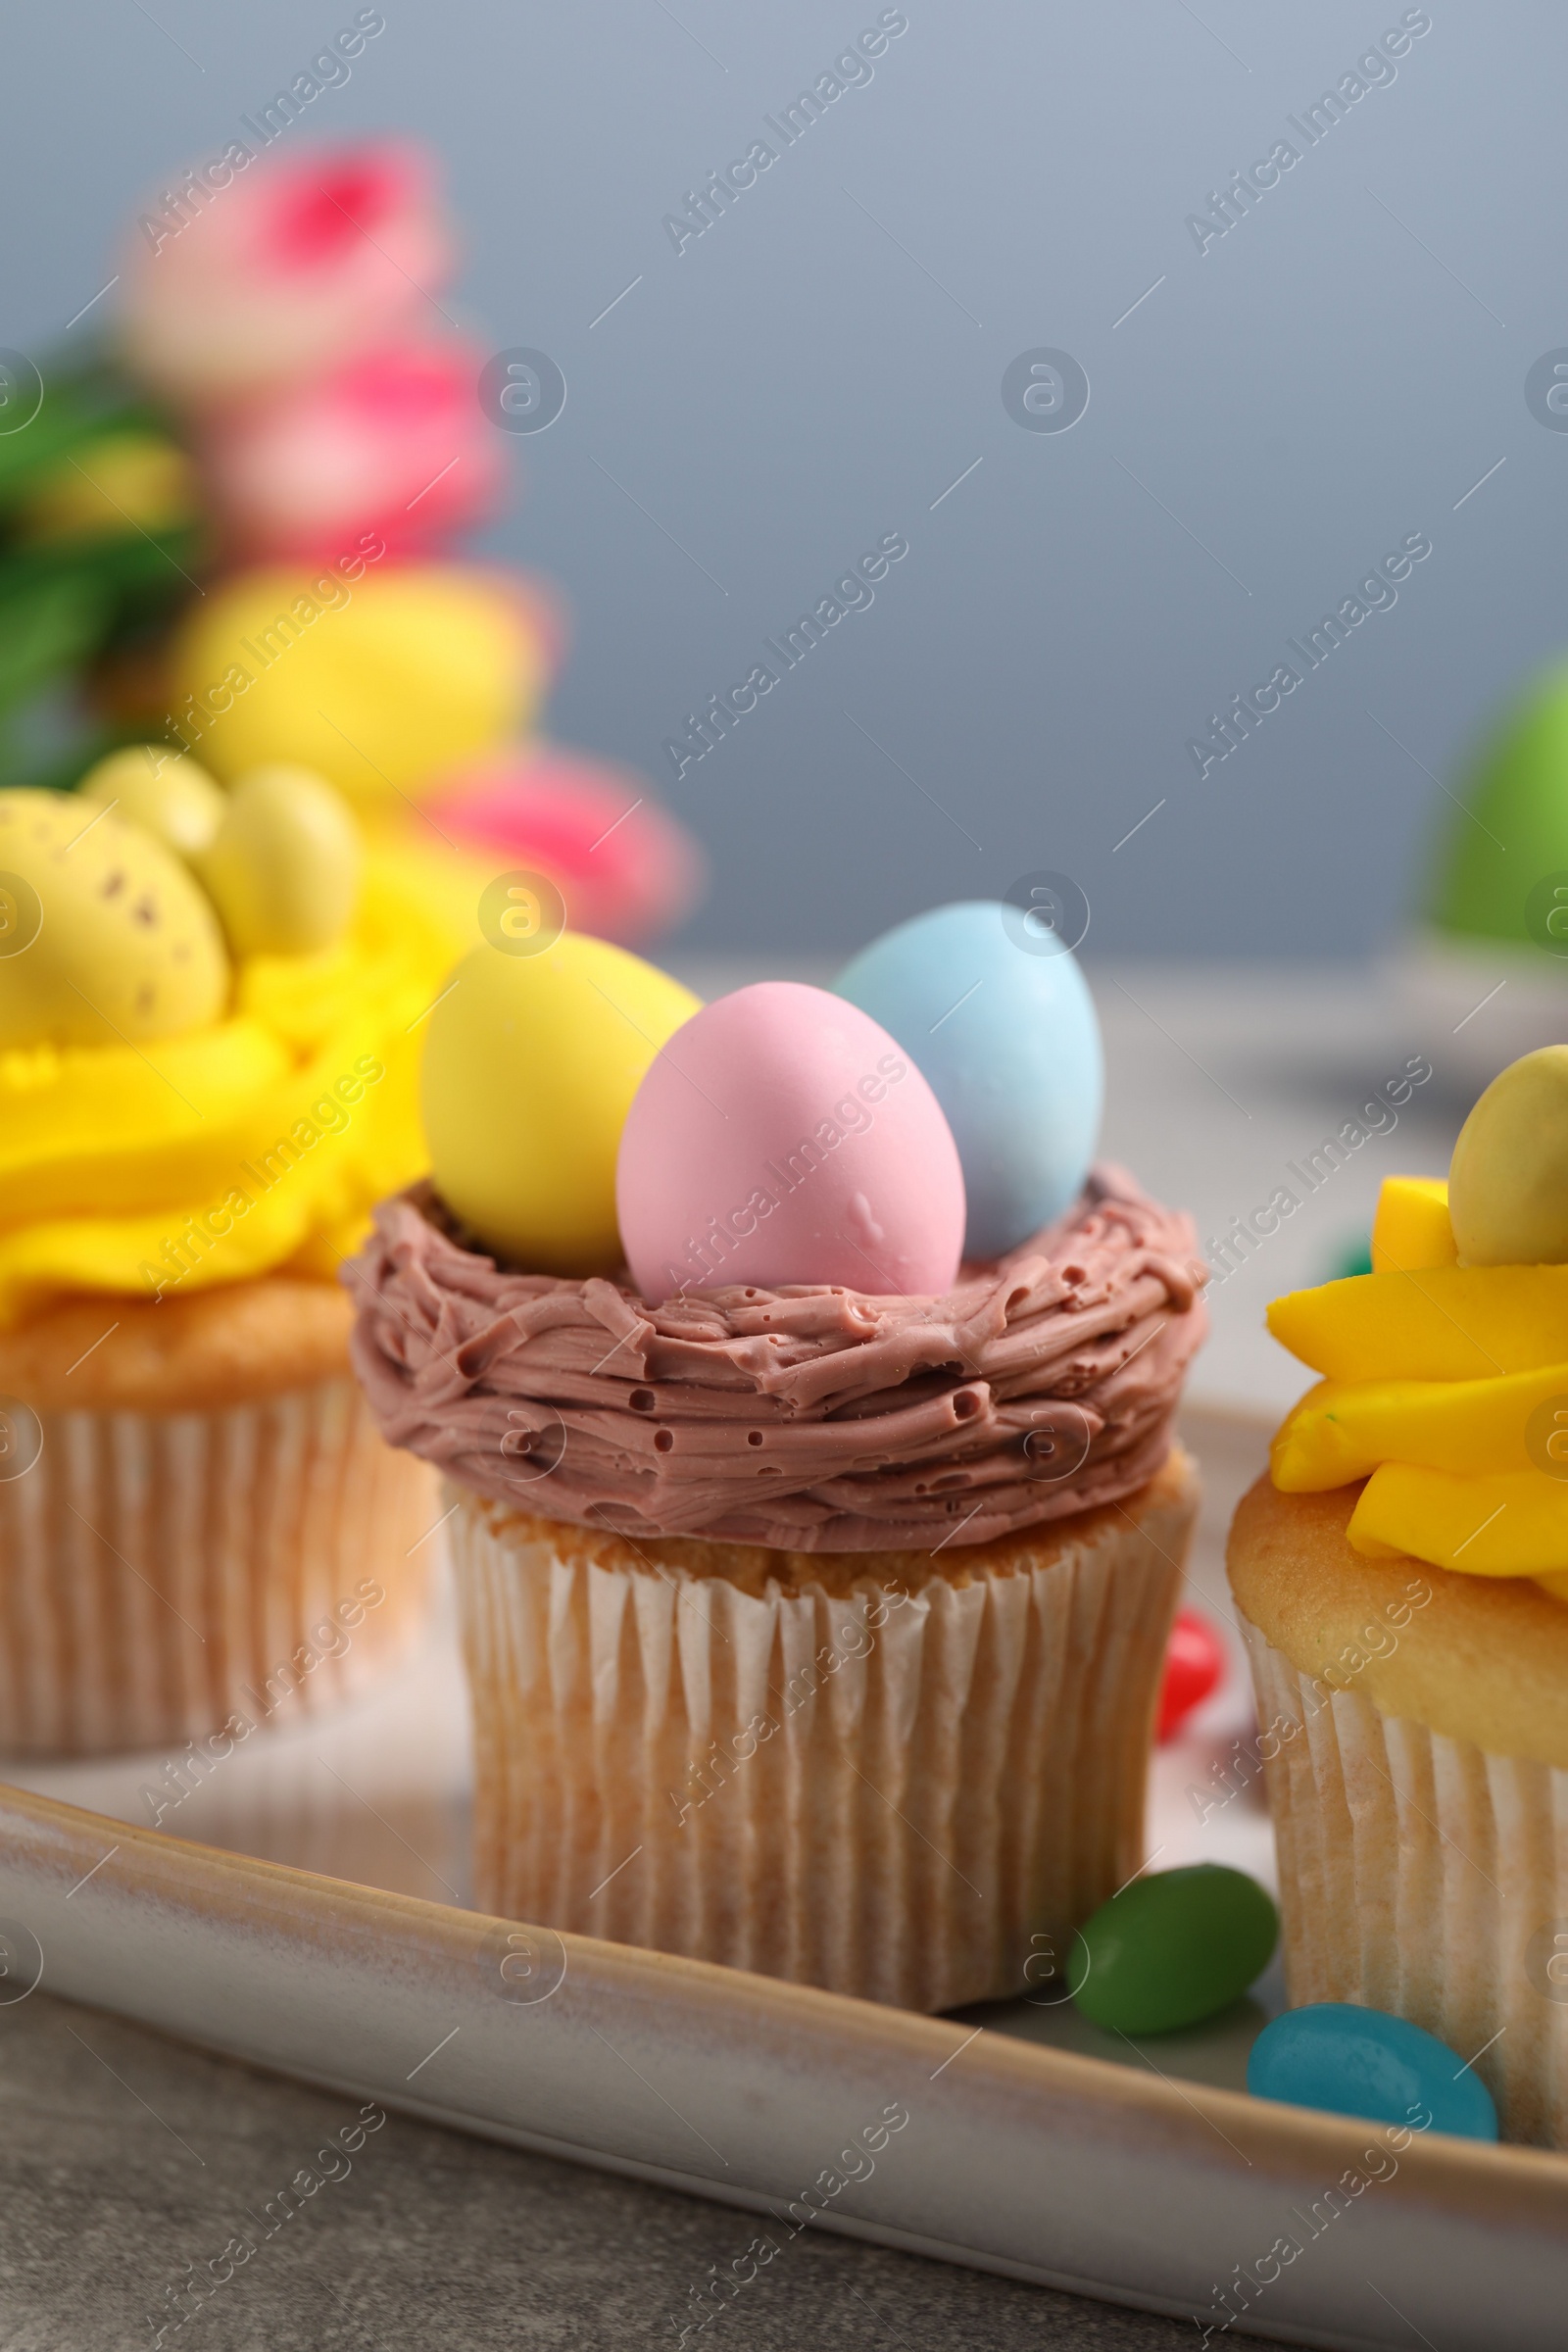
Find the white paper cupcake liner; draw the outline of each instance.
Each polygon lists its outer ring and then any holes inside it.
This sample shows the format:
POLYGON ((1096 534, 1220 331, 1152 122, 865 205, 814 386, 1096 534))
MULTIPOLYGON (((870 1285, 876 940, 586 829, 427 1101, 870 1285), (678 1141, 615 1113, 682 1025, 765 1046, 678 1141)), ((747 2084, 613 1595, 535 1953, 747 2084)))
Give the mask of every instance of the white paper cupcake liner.
POLYGON ((1305 1674, 1243 1618, 1253 1673, 1279 1860, 1287 1981, 1291 2002, 1352 2001, 1397 2014, 1436 2034, 1469 2062, 1494 2095, 1506 2138, 1568 2147, 1568 1771, 1493 1753, 1380 1711, 1355 1689, 1330 1690, 1321 1678, 1305 1674))
POLYGON ((525 1517, 453 1487, 452 1542, 476 1726, 475 1883, 480 1908, 929 2011, 1010 1993, 1060 1971, 1072 1929, 1139 1867, 1151 1725, 1197 1494, 1191 1466, 1180 1462, 1130 1503, 966 1559, 949 1554, 897 1591, 868 1569, 844 1592, 846 1563, 787 1555, 786 1581, 696 1574, 604 1537, 525 1517))
POLYGON ((384 1446, 356 1384, 344 1377, 214 1413, 68 1412, 33 1415, 0 1487, 0 1751, 16 1755, 81 1755, 204 1740, 236 1712, 254 1726, 335 1703, 353 1692, 405 1642, 420 1604, 430 1547, 409 1548, 435 1520, 433 1476, 423 1463, 384 1446), (41 1435, 36 1460, 18 1469, 41 1435))

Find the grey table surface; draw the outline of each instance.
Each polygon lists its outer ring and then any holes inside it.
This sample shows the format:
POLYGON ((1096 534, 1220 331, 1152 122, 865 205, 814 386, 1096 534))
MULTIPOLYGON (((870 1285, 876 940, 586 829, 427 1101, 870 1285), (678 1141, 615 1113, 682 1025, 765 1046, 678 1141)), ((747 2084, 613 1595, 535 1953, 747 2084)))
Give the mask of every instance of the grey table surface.
MULTIPOLYGON (((689 2290, 734 2254, 737 2216, 723 2207, 483 2142, 393 2115, 334 2180, 164 2341, 213 2352, 484 2352, 487 2347, 579 2348, 676 2343, 689 2290)), ((358 2111, 352 2103, 178 2045, 141 2029, 39 1994, 0 2016, 0 2336, 6 2352, 112 2352, 154 2343, 159 2326, 177 2318, 165 2293, 209 2264, 289 2180, 358 2111)), ((1194 2341, 1193 2327, 854 2242, 824 2230, 805 2233, 703 2332, 729 2352, 807 2352, 809 2347, 1061 2347, 1067 2352, 1157 2352, 1194 2341)))
MULTIPOLYGON (((392 2117, 331 2183, 165 2340, 225 2352, 325 2347, 588 2346, 676 2342, 691 2289, 733 2252, 735 2217, 724 2208, 392 2117)), ((41 1993, 0 2010, 0 2352, 109 2352, 151 2343, 178 2316, 166 2293, 208 2264, 350 2115, 345 2101, 243 2068, 41 1993)), ((1280 1406, 1305 1382, 1261 1334, 1262 1303, 1277 1291, 1319 1278, 1368 1217, 1378 1178, 1393 1165, 1441 1168, 1464 1105, 1423 1025, 1357 976, 1158 974, 1097 977, 1110 1070, 1107 1146, 1167 1197, 1196 1205, 1204 1237, 1269 1195, 1280 1173, 1413 1049, 1430 1052, 1440 1074, 1407 1113, 1397 1148, 1379 1137, 1216 1297, 1216 1335, 1199 1392, 1280 1406)), ((1155 2348, 1193 2342, 1193 2327, 876 2248, 811 2231, 721 2312, 710 2338, 739 2352, 831 2346, 1155 2348)))

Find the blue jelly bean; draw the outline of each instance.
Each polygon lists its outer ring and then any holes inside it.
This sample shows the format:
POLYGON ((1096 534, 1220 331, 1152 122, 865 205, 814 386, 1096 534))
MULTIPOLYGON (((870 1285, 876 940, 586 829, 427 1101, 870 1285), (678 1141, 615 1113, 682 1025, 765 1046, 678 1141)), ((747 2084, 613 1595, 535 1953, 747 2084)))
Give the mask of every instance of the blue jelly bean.
POLYGON ((1430 2128, 1457 2135, 1494 2141, 1499 2136, 1495 2106, 1484 2083, 1449 2046, 1408 2021, 1373 2008, 1331 2001, 1298 2008, 1271 2020, 1253 2043, 1247 2070, 1248 2089, 1256 2096, 1387 2124, 1410 2127, 1424 2114, 1430 2117, 1430 2128))

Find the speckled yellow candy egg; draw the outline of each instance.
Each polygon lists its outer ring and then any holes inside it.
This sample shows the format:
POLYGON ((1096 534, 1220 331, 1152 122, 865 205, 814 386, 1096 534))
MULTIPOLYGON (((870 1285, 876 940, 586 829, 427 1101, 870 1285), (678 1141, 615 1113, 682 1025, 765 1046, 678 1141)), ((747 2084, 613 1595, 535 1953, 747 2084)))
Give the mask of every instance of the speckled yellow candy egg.
POLYGON ((509 954, 485 943, 464 959, 431 1017, 421 1078, 422 1108, 435 1184, 445 1200, 486 1246, 512 1264, 567 1275, 612 1270, 621 1260, 615 1209, 616 1152, 629 1105, 656 1053, 700 1006, 700 1001, 671 978, 620 949, 569 931, 538 954, 509 954))
POLYGON ((199 1029, 220 1017, 226 1004, 230 967, 210 902, 178 859, 157 838, 114 812, 95 812, 77 797, 28 789, 0 790, 0 1048, 40 1044, 106 1046, 151 1040, 199 1029))
POLYGON ((1504 1069, 1482 1094, 1461 1130, 1452 1154, 1448 1193, 1449 1213, 1461 1263, 1473 1265, 1568 1263, 1568 1044, 1534 1051, 1504 1069))
POLYGON ((142 744, 111 754, 84 776, 78 789, 82 799, 95 807, 114 807, 121 817, 141 826, 183 858, 190 858, 210 844, 227 810, 227 797, 207 771, 187 756, 176 755, 166 746, 142 744))
POLYGON ((333 944, 347 929, 357 902, 362 864, 362 845, 358 825, 345 800, 329 783, 309 768, 280 764, 255 769, 235 783, 224 816, 213 839, 192 862, 217 906, 231 945, 237 954, 309 954, 333 944))

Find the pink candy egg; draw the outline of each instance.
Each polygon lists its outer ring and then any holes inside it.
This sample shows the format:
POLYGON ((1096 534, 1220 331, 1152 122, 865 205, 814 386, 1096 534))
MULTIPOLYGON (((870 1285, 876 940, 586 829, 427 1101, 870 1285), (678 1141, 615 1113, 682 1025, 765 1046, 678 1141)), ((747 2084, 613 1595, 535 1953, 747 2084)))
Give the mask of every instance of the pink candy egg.
POLYGON ((618 1149, 616 1195, 620 1234, 637 1290, 655 1303, 686 1290, 832 1283, 876 1296, 937 1296, 952 1288, 958 1266, 967 1211, 958 1153, 945 1116, 925 1079, 885 1030, 847 1001, 807 985, 763 982, 706 1005, 671 1036, 650 1066, 631 1104, 618 1149))

